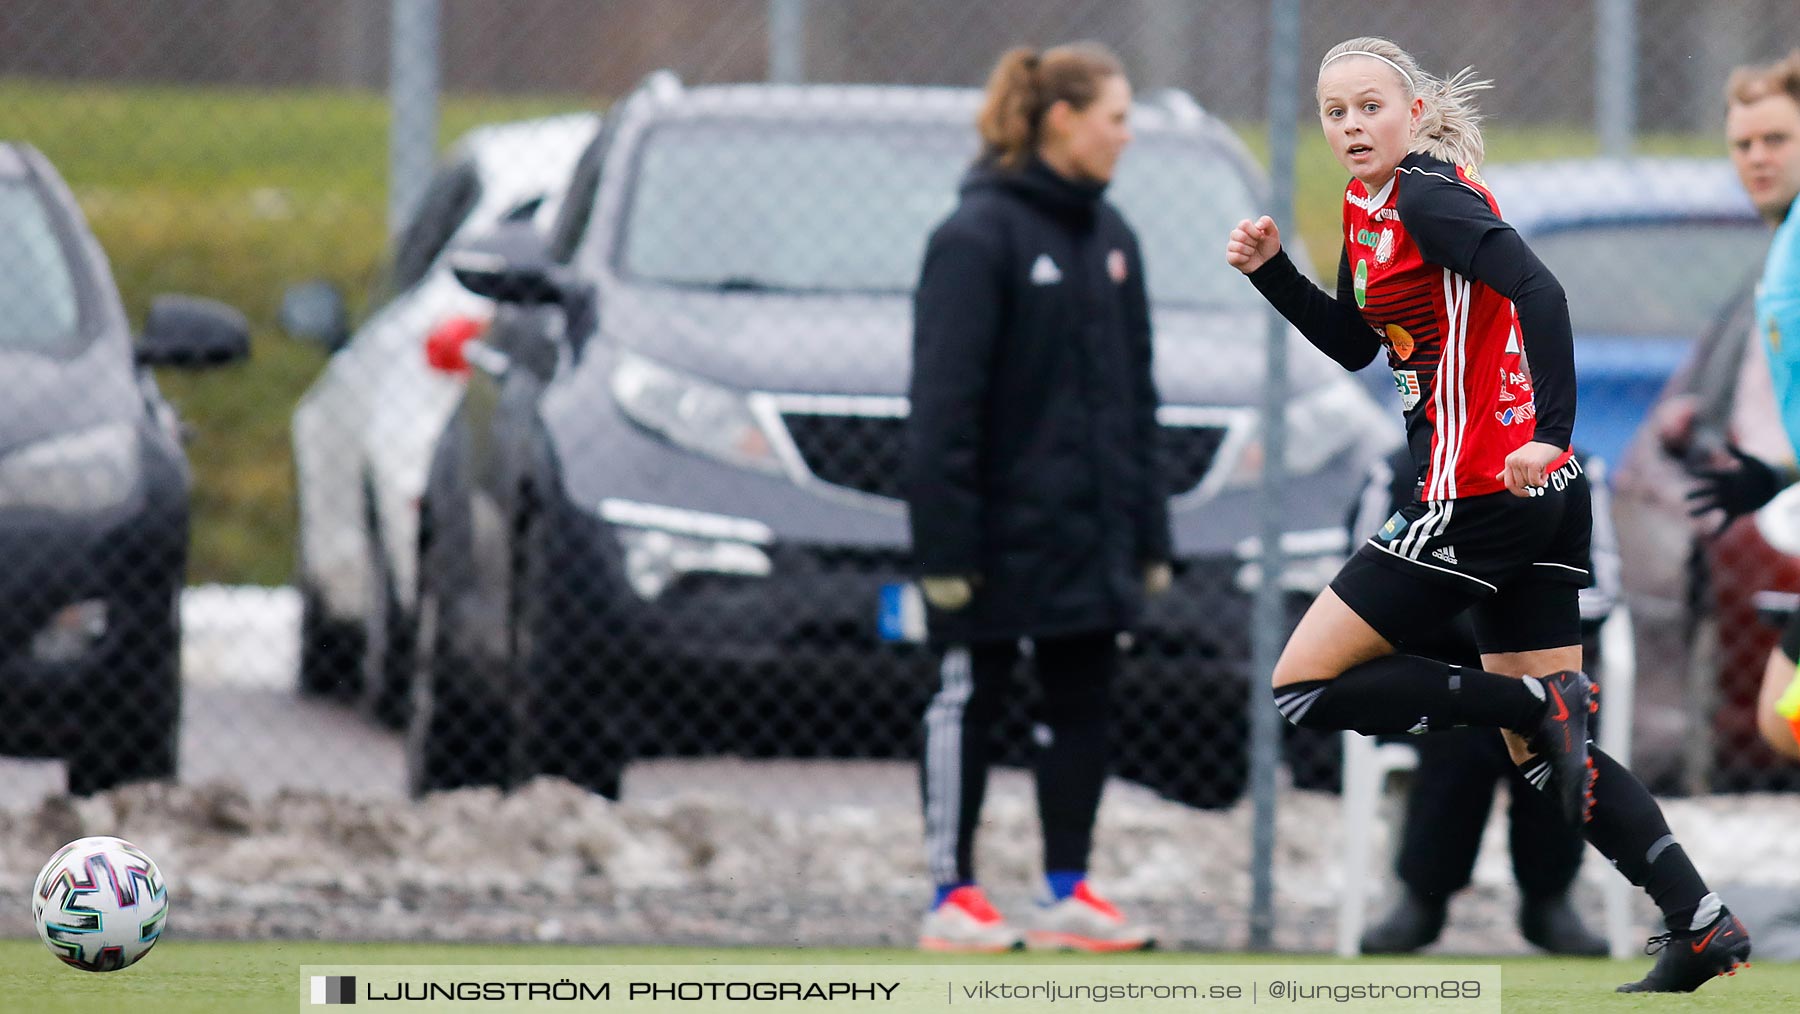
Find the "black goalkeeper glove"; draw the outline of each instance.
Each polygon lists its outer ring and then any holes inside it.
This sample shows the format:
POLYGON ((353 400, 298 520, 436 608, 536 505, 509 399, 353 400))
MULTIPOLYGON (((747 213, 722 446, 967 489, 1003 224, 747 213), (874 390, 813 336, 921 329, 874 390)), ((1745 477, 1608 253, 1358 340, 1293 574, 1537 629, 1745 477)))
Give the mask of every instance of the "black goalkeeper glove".
POLYGON ((1735 445, 1728 445, 1727 450, 1736 460, 1736 466, 1720 468, 1689 468, 1690 473, 1696 480, 1695 488, 1687 494, 1691 516, 1697 517, 1714 510, 1723 511, 1725 516, 1719 528, 1720 533, 1735 518, 1755 511, 1768 503, 1780 491, 1781 483, 1774 469, 1760 459, 1744 452, 1735 445))

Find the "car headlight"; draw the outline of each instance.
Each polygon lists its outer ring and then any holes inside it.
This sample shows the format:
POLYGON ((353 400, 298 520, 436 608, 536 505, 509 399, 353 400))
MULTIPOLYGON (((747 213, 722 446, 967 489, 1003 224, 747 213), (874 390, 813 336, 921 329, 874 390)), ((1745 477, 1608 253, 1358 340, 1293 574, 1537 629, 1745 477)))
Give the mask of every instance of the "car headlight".
POLYGON ((741 393, 678 372, 631 353, 622 353, 611 377, 613 395, 624 412, 637 423, 689 449, 738 466, 778 474, 783 469, 769 439, 741 393))
MULTIPOLYGON (((1288 475, 1303 475, 1318 471, 1338 455, 1358 444, 1366 445, 1372 453, 1385 454, 1399 446, 1403 436, 1397 423, 1353 381, 1343 379, 1294 399, 1286 406, 1286 462, 1288 475)), ((1260 423, 1241 453, 1225 486, 1236 489, 1253 487, 1260 482, 1266 454, 1260 423)))
POLYGON ((772 530, 755 520, 619 499, 602 501, 600 515, 614 526, 623 551, 625 576, 633 591, 644 601, 655 601, 674 580, 688 573, 706 573, 765 578, 772 572, 772 562, 764 548, 774 540, 772 530))
POLYGON ((80 659, 103 639, 108 629, 108 607, 105 599, 93 599, 75 603, 56 612, 33 637, 31 644, 31 656, 41 662, 66 663, 80 659))
POLYGON ((625 577, 633 590, 643 601, 654 601, 677 578, 690 573, 706 573, 752 577, 768 577, 773 566, 765 551, 750 544, 700 539, 652 529, 619 528, 617 532, 624 554, 625 577))
POLYGON ((100 512, 124 505, 137 485, 139 465, 139 437, 134 423, 117 421, 45 439, 0 457, 0 507, 37 509, 76 514, 100 512))

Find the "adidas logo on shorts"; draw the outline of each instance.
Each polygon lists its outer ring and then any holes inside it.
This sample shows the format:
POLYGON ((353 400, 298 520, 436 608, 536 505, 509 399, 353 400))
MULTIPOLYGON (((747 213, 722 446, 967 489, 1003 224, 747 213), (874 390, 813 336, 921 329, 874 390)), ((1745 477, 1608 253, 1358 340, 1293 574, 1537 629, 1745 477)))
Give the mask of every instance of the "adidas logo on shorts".
POLYGON ((1458 561, 1453 547, 1449 546, 1445 546, 1433 551, 1432 556, 1451 565, 1457 565, 1458 561))

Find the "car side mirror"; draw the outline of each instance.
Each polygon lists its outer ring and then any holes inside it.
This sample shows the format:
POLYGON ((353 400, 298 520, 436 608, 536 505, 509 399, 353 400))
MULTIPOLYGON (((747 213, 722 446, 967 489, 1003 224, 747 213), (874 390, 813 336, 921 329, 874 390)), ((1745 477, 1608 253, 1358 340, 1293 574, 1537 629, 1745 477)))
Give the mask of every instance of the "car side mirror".
POLYGON ((332 283, 320 278, 292 286, 285 291, 279 311, 279 322, 283 331, 291 337, 316 342, 334 353, 349 340, 350 331, 345 301, 339 289, 332 283))
POLYGON ((449 254, 449 262, 453 275, 468 291, 499 303, 526 306, 559 306, 566 319, 565 333, 577 356, 596 323, 594 286, 580 280, 570 268, 551 259, 541 233, 527 221, 505 221, 487 235, 449 254))
POLYGON ((216 301, 190 296, 165 294, 155 297, 136 347, 136 361, 144 365, 198 368, 225 364, 248 359, 250 348, 249 326, 244 315, 232 307, 216 301))
POLYGON ((450 252, 449 261, 454 277, 469 291, 499 303, 526 305, 558 304, 563 301, 566 269, 550 259, 543 239, 529 220, 512 219, 500 222, 492 231, 450 252))

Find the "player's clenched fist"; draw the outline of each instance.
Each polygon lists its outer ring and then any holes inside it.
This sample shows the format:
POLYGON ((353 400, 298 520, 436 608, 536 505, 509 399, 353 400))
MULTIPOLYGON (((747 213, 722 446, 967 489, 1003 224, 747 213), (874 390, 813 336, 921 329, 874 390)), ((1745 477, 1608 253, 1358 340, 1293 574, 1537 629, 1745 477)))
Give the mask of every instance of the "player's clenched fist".
POLYGON ((1524 444, 1509 453, 1505 460, 1505 468, 1495 476, 1506 483, 1507 490, 1515 496, 1527 498, 1542 495, 1545 491, 1549 466, 1566 453, 1563 449, 1547 443, 1532 441, 1524 444))
POLYGON ((1279 231, 1273 219, 1268 216, 1263 216, 1253 222, 1247 219, 1239 222, 1231 231, 1226 248, 1226 259, 1231 266, 1246 274, 1254 272, 1279 252, 1281 248, 1279 231))

